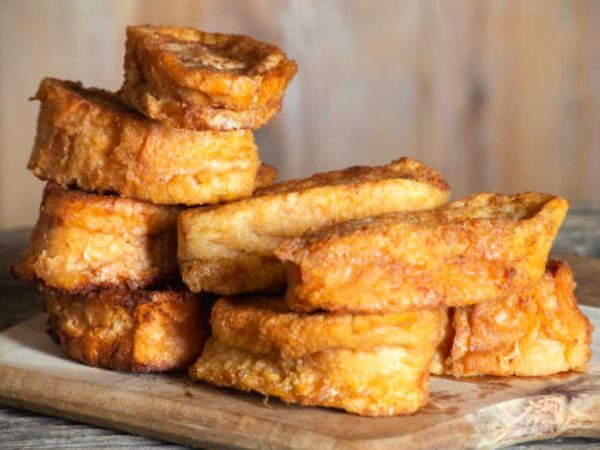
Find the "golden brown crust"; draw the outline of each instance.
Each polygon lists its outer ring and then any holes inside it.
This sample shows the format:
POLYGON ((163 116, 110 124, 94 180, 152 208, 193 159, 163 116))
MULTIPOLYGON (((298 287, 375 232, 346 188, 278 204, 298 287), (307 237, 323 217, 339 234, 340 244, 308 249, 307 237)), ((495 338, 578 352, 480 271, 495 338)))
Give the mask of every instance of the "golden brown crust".
POLYGON ((270 196, 302 192, 318 188, 329 188, 337 186, 360 185, 370 183, 376 183, 386 180, 409 180, 429 186, 449 195, 450 189, 448 182, 444 179, 438 171, 430 168, 418 161, 404 157, 384 165, 378 166, 355 166, 344 169, 325 172, 315 174, 308 178, 287 180, 256 191, 255 196, 270 196))
POLYGON ((119 93, 123 101, 146 116, 174 127, 197 129, 229 130, 250 128, 255 129, 263 125, 279 111, 287 85, 296 73, 297 67, 295 62, 287 59, 285 53, 275 46, 258 41, 246 36, 203 32, 194 29, 159 26, 132 26, 127 29, 125 64, 125 82, 119 93))
POLYGON ((180 207, 156 205, 113 196, 103 196, 65 189, 54 183, 48 183, 44 191, 39 218, 31 237, 30 246, 23 258, 13 265, 12 271, 17 277, 34 282, 40 282, 51 288, 82 292, 100 287, 114 287, 119 286, 137 289, 179 280, 176 256, 176 222, 180 207))
POLYGON ((366 351, 332 350, 313 353, 298 359, 282 359, 275 355, 257 354, 225 345, 211 337, 207 342, 201 356, 189 372, 192 379, 206 382, 219 386, 231 387, 245 391, 255 391, 265 395, 280 397, 284 402, 312 406, 324 406, 342 409, 355 414, 366 416, 386 416, 412 414, 426 403, 428 395, 428 367, 436 342, 423 342, 420 349, 408 349, 401 347, 384 347, 366 351))
POLYGON ((75 295, 53 290, 47 291, 45 303, 49 316, 50 333, 57 338, 66 354, 72 358, 88 365, 122 371, 143 372, 160 372, 187 368, 199 354, 209 333, 208 322, 208 307, 206 301, 199 296, 186 291, 136 291, 121 289, 105 289, 82 295, 75 295))
POLYGON ((438 349, 438 359, 444 362, 431 373, 459 376, 491 375, 496 376, 545 376, 567 371, 583 369, 591 355, 590 349, 592 326, 578 308, 574 292, 575 284, 571 270, 565 262, 550 261, 544 277, 530 289, 502 300, 453 309, 450 316, 450 326, 446 341, 451 343, 438 349))
POLYGON ((448 185, 437 172, 415 161, 404 158, 381 167, 354 167, 343 170, 318 174, 307 179, 286 181, 257 191, 254 197, 225 205, 187 210, 180 215, 179 226, 178 258, 184 281, 192 291, 207 291, 227 295, 245 292, 278 291, 285 285, 285 269, 275 258, 273 252, 284 239, 299 236, 322 227, 352 219, 356 219, 391 211, 434 208, 446 202, 449 196, 448 185))
POLYGON ((35 98, 41 101, 36 140, 28 167, 38 178, 54 181, 64 186, 76 186, 86 191, 116 193, 126 197, 162 204, 210 204, 234 200, 250 196, 256 186, 256 178, 260 163, 252 134, 248 131, 217 132, 174 129, 146 119, 124 107, 113 94, 97 89, 86 89, 77 83, 46 78, 41 83, 35 98))
POLYGON ((273 354, 288 359, 295 359, 320 351, 344 349, 353 350, 369 350, 375 348, 389 346, 400 346, 413 349, 419 349, 422 343, 434 340, 439 335, 441 324, 441 314, 439 310, 424 310, 404 313, 363 315, 320 313, 312 314, 300 314, 289 311, 281 298, 265 297, 236 297, 219 299, 213 307, 211 314, 211 325, 213 337, 224 344, 254 353, 273 354))
POLYGON ((274 254, 288 265, 288 287, 285 300, 292 309, 304 312, 319 309, 350 312, 389 312, 410 309, 473 304, 500 298, 530 286, 541 278, 552 242, 567 211, 568 201, 559 197, 535 193, 514 195, 478 194, 432 211, 392 213, 338 225, 295 239, 286 240, 274 254))

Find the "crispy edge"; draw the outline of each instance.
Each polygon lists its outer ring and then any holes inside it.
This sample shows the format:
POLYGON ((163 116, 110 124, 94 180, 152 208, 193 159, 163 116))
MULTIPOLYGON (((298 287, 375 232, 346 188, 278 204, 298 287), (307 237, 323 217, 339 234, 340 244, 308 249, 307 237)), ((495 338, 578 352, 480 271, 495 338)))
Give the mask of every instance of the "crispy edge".
POLYGON ((287 180, 259 190, 255 193, 255 197, 293 193, 297 193, 320 187, 327 187, 343 185, 353 185, 397 178, 405 179, 426 184, 441 191, 447 192, 449 197, 450 188, 448 183, 438 171, 430 168, 418 161, 406 157, 402 157, 387 164, 378 166, 354 166, 344 169, 325 172, 315 174, 308 178, 287 180))
POLYGON ((545 212, 544 216, 553 215, 547 213, 566 214, 569 204, 568 200, 558 196, 534 192, 526 192, 521 194, 509 195, 486 193, 474 194, 463 199, 457 200, 435 209, 431 209, 416 211, 397 211, 332 225, 318 230, 293 240, 287 240, 285 245, 281 246, 281 254, 288 246, 290 251, 299 251, 312 245, 318 245, 323 241, 361 234, 365 235, 377 232, 384 232, 391 226, 403 224, 421 226, 451 226, 455 224, 476 225, 478 221, 498 221, 500 225, 504 222, 531 220, 545 212))

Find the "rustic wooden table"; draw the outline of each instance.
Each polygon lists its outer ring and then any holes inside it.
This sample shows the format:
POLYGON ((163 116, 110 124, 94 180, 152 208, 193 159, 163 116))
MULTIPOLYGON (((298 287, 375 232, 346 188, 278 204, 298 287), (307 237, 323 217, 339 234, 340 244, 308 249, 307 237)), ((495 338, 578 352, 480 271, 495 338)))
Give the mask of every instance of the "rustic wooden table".
MULTIPOLYGON (((175 449, 184 449, 185 447, 88 425, 11 408, 0 406, 0 449, 41 449, 96 448, 144 449, 148 448, 175 449)), ((35 288, 10 278, 5 269, 7 265, 18 257, 25 247, 28 239, 29 230, 0 231, 0 331, 42 312, 42 298, 35 288)), ((600 202, 576 205, 572 208, 553 249, 558 252, 585 256, 600 257, 600 202)), ((549 441, 528 443, 511 447, 512 449, 577 450, 588 450, 600 448, 600 441, 583 439, 556 439, 549 441)), ((577 273, 577 256, 568 258, 572 264, 577 276, 590 276, 577 273)))

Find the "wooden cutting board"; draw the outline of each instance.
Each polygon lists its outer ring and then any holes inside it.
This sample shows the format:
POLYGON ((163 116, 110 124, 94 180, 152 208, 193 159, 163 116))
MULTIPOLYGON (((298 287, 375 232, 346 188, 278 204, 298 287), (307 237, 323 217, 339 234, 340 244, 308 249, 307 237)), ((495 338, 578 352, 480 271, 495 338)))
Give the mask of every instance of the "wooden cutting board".
MULTIPOLYGON (((582 307, 595 325, 593 359, 585 373, 572 373, 550 377, 528 378, 482 378, 466 380, 433 377, 431 385, 431 398, 425 409, 413 416, 392 418, 363 418, 332 410, 285 405, 274 399, 265 400, 262 396, 191 383, 184 375, 138 375, 118 373, 84 366, 66 359, 59 348, 45 333, 45 317, 41 315, 0 333, 0 402, 17 407, 193 446, 255 448, 348 448, 357 449, 492 448, 530 440, 566 436, 600 437, 600 308, 582 307)), ((600 278, 583 275, 579 282, 578 297, 599 296, 600 278)))

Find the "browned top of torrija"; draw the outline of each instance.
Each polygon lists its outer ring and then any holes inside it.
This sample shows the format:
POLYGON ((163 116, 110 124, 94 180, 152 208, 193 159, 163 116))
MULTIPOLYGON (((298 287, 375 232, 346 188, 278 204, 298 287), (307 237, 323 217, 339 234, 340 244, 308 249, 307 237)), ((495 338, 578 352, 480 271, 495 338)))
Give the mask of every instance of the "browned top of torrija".
MULTIPOLYGON (((403 224, 407 226, 424 227, 435 227, 449 225, 458 226, 462 224, 481 222, 489 222, 494 223, 499 227, 531 218, 544 208, 548 208, 552 210, 561 210, 563 216, 568 206, 568 200, 548 194, 533 192, 527 192, 514 195, 507 195, 488 193, 475 194, 437 209, 424 211, 406 212, 402 211, 389 213, 379 216, 344 223, 323 229, 302 238, 295 243, 291 242, 286 243, 287 248, 291 249, 298 244, 304 246, 337 236, 341 237, 353 234, 357 236, 361 234, 369 235, 374 232, 384 232, 388 227, 403 224)), ((280 253, 284 252, 286 247, 282 247, 280 253)))
POLYGON ((100 109, 103 111, 108 110, 113 114, 133 120, 145 121, 146 119, 138 113, 126 107, 118 98, 115 94, 102 89, 89 87, 84 87, 81 82, 77 82, 46 77, 40 83, 38 90, 32 100, 37 100, 44 101, 50 98, 54 100, 61 99, 68 101, 76 100, 85 103, 87 107, 93 110, 100 109))
POLYGON ((132 26, 127 28, 127 43, 128 51, 143 71, 147 82, 159 85, 161 91, 170 91, 177 87, 201 92, 204 96, 205 103, 217 107, 239 110, 262 106, 281 97, 286 85, 296 72, 297 66, 295 62, 288 59, 283 51, 277 47, 242 35, 210 33, 188 28, 157 26, 132 26), (284 81, 273 84, 274 79, 284 81))
POLYGON ((449 185, 436 170, 432 169, 417 161, 404 157, 387 164, 379 166, 356 166, 334 171, 318 173, 308 178, 287 180, 268 187, 259 189, 255 192, 255 196, 283 194, 302 191, 325 186, 349 185, 372 182, 376 182, 387 179, 400 178, 428 184, 442 191, 449 192, 449 185))
POLYGON ((389 312, 420 308, 473 304, 498 299, 529 286, 542 276, 549 249, 568 208, 568 200, 551 195, 531 192, 510 196, 495 194, 478 194, 434 210, 390 213, 335 225, 283 242, 274 254, 281 260, 289 262, 287 305, 298 311, 305 312, 320 309, 349 312, 389 312))

